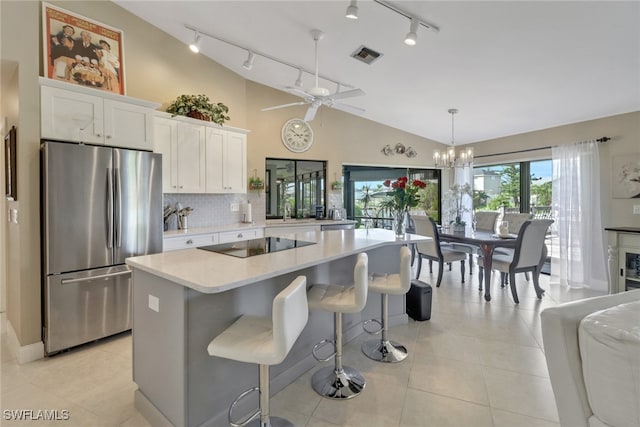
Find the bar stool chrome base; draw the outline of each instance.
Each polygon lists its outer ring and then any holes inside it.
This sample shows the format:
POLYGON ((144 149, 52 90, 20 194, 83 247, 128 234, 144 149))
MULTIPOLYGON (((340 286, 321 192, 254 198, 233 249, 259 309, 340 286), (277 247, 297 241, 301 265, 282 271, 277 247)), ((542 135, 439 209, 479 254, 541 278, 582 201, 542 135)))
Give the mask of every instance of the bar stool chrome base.
POLYGON ((283 418, 270 416, 270 423, 266 424, 262 423, 260 419, 254 420, 246 425, 246 427, 295 427, 295 425, 289 421, 283 418))
POLYGON ((364 390, 366 383, 364 378, 358 370, 345 366, 338 371, 332 366, 327 366, 319 370, 313 375, 311 380, 312 388, 319 394, 324 397, 332 399, 349 399, 358 396, 364 390))
POLYGON ((361 348, 363 353, 369 358, 378 362, 395 363, 402 361, 408 356, 408 351, 404 346, 394 341, 376 339, 372 339, 363 343, 361 348))

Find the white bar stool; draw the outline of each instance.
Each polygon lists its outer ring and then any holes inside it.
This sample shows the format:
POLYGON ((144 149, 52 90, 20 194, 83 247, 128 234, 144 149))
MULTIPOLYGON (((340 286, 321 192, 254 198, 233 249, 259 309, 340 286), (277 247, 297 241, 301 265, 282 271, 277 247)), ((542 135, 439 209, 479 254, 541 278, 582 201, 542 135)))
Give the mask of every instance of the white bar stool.
POLYGON ((350 286, 315 284, 309 288, 307 295, 310 309, 316 309, 334 312, 334 341, 324 339, 314 346, 312 353, 317 361, 328 361, 333 357, 335 361, 335 367, 328 366, 320 369, 312 376, 311 382, 313 389, 323 397, 334 399, 348 399, 356 396, 365 388, 365 379, 358 370, 342 365, 342 313, 358 313, 364 308, 367 298, 368 257, 366 253, 360 253, 357 258, 357 262, 354 269, 354 285, 350 286), (328 343, 334 343, 335 352, 323 360, 317 356, 317 349, 328 343))
POLYGON ((403 361, 408 355, 406 347, 394 341, 390 341, 387 337, 388 327, 388 298, 389 294, 396 295, 404 295, 409 291, 411 284, 411 250, 407 247, 400 248, 400 270, 399 274, 393 274, 382 276, 373 276, 368 283, 368 287, 370 291, 381 293, 381 321, 374 319, 369 320, 364 323, 365 328, 365 332, 375 334, 382 333, 381 339, 372 339, 364 342, 361 348, 363 353, 368 357, 376 361, 390 363, 403 361), (381 328, 374 332, 367 331, 366 325, 372 322, 380 323, 381 328))
POLYGON ((288 427, 294 425, 287 420, 277 417, 270 417, 269 406, 269 366, 281 363, 285 358, 307 323, 308 317, 308 307, 306 291, 306 276, 298 276, 290 285, 279 293, 273 300, 272 319, 245 315, 241 317, 228 328, 210 342, 207 348, 209 355, 259 365, 259 387, 254 387, 240 394, 230 406, 228 414, 230 426, 238 427, 247 425, 253 421, 252 426, 269 427, 288 427), (237 422, 232 419, 232 412, 237 403, 242 399, 255 391, 259 392, 259 408, 252 414, 237 422))

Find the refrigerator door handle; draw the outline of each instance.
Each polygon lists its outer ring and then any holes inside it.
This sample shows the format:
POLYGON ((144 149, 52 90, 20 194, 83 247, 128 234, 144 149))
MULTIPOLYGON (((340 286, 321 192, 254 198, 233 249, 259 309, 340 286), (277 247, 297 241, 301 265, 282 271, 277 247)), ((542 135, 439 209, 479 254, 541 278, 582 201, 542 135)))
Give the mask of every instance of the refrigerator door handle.
POLYGON ((115 190, 115 216, 116 214, 115 223, 115 247, 121 247, 122 221, 122 194, 120 174, 120 168, 114 168, 115 190))
POLYGON ((113 248, 113 231, 114 227, 113 214, 114 207, 113 206, 114 197, 113 193, 114 189, 113 180, 113 175, 111 169, 107 167, 107 229, 108 227, 107 234, 108 232, 107 241, 107 248, 113 248))
POLYGON ((69 284, 76 283, 85 282, 93 280, 102 279, 116 276, 127 275, 131 274, 131 270, 127 270, 118 272, 102 274, 93 276, 79 278, 67 279, 62 279, 60 284, 69 284))

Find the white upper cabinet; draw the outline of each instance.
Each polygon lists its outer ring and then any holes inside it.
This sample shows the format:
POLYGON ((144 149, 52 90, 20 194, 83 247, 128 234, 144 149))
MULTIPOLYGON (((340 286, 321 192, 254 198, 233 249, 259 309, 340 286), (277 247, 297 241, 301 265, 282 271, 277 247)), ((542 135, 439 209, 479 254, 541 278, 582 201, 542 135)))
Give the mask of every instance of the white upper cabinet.
POLYGON ((207 128, 206 141, 206 191, 209 193, 246 193, 246 134, 231 131, 219 128, 212 127, 207 128))
POLYGON ((164 117, 155 117, 155 136, 154 151, 163 154, 163 193, 205 193, 205 126, 187 123, 164 117))
POLYGON ((109 93, 103 93, 97 90, 41 78, 41 137, 60 140, 91 143, 146 150, 153 150, 153 113, 158 104, 109 93))

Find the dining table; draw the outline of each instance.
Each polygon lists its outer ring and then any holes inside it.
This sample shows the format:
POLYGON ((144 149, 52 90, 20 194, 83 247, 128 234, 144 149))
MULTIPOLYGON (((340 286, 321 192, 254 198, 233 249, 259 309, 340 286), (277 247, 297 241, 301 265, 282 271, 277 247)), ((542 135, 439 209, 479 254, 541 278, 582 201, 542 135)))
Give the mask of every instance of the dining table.
MULTIPOLYGON (((484 289, 484 297, 487 302, 491 300, 490 290, 493 252, 496 247, 516 248, 517 234, 500 235, 490 231, 474 231, 467 227, 464 232, 460 231, 455 231, 451 228, 443 228, 439 229, 439 238, 441 242, 456 243, 462 243, 479 247, 482 253, 485 286, 484 289)), ((479 290, 482 291, 482 283, 480 281, 479 290)))

